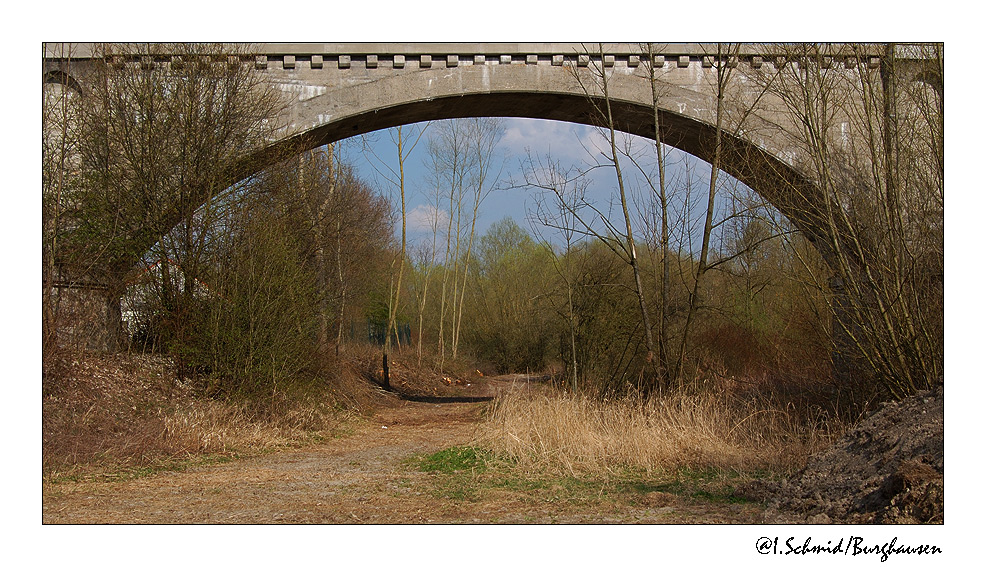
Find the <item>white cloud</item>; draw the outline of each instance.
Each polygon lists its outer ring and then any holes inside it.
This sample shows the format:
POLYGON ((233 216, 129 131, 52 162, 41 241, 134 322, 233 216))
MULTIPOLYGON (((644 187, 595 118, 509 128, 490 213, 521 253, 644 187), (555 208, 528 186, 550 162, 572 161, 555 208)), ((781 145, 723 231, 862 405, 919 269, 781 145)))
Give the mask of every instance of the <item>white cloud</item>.
POLYGON ((437 223, 440 228, 448 223, 448 213, 429 204, 424 204, 414 207, 407 215, 407 228, 409 232, 422 233, 428 233, 433 232, 437 223))
MULTIPOLYGON (((544 159, 550 156, 552 161, 560 163, 563 167, 572 166, 582 167, 606 161, 603 156, 610 153, 608 133, 597 128, 580 124, 556 121, 520 118, 505 120, 505 132, 500 144, 513 157, 525 161, 529 149, 532 156, 544 159)), ((647 150, 648 140, 622 132, 617 132, 617 146, 622 153, 627 147, 628 143, 632 143, 636 151, 647 150)))
POLYGON ((500 144, 512 157, 525 159, 529 148, 531 153, 546 156, 550 153, 553 160, 574 164, 580 163, 588 157, 579 140, 583 140, 587 148, 591 149, 600 137, 594 128, 578 124, 556 121, 520 118, 505 119, 505 132, 500 144))

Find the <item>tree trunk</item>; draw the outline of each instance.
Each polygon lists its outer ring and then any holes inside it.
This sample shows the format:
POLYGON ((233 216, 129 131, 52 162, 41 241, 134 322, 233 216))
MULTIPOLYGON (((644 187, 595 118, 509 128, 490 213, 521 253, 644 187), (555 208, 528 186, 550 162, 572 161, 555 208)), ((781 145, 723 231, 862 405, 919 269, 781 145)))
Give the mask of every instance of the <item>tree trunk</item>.
MULTIPOLYGON (((628 250, 629 262, 634 275, 635 289, 640 310, 647 352, 643 372, 651 366, 654 356, 654 341, 642 283, 627 201, 626 192, 616 145, 615 125, 612 114, 611 105, 605 69, 601 67, 599 71, 602 82, 606 108, 606 115, 612 159, 616 172, 625 224, 626 234, 626 245, 628 250)), ((646 377, 642 373, 641 390, 646 393, 651 390, 653 377, 646 377)), ((600 57, 603 58, 602 48, 600 44, 600 57)))

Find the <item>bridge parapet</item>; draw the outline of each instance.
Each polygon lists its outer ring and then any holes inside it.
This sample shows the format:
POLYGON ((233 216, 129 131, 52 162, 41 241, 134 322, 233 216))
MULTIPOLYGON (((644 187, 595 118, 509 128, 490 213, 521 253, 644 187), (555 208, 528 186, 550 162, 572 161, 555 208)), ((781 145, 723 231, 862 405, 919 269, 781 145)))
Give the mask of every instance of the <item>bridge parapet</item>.
MULTIPOLYGON (((451 68, 470 65, 565 65, 588 66, 590 62, 600 63, 594 44, 568 43, 417 43, 399 44, 377 43, 270 43, 252 46, 248 53, 238 57, 240 63, 253 63, 258 69, 351 69, 361 67, 367 69, 427 69, 440 66, 451 68)), ((716 60, 717 45, 709 43, 675 43, 654 45, 654 60, 656 67, 687 68, 693 65, 712 67, 716 60)), ((730 65, 746 64, 755 69, 765 67, 779 70, 792 62, 787 54, 789 44, 749 44, 738 46, 728 59, 730 65)), ((619 66, 638 67, 646 56, 642 44, 604 44, 606 54, 601 61, 605 67, 619 66)), ((859 53, 849 53, 847 44, 829 44, 819 56, 822 67, 857 68, 859 53)), ((129 54, 120 56, 119 62, 139 63, 145 66, 156 64, 182 64, 180 59, 161 53, 152 57, 129 54)), ((922 48, 923 44, 908 43, 895 45, 895 56, 899 59, 921 60, 927 57, 922 48)), ((886 48, 879 44, 869 44, 861 54, 868 68, 878 68, 886 48)), ((65 44, 45 44, 45 60, 52 63, 65 60, 70 51, 65 44)), ((71 46, 71 60, 96 58, 96 44, 81 43, 71 46)))

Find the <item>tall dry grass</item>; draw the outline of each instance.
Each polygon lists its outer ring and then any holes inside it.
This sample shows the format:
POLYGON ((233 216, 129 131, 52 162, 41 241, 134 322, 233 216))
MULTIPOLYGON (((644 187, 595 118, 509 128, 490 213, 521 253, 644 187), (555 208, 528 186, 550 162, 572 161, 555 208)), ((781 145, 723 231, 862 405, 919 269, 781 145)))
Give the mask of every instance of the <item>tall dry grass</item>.
POLYGON ((839 425, 817 419, 805 420, 784 409, 772 408, 767 403, 742 399, 724 394, 709 393, 698 395, 674 394, 644 402, 631 398, 614 401, 603 401, 582 395, 554 392, 540 395, 510 394, 493 402, 480 431, 480 443, 500 454, 512 458, 521 466, 569 474, 609 471, 627 467, 651 471, 667 471, 685 467, 709 467, 788 472, 801 466, 809 455, 829 445, 842 429, 839 425))
POLYGON ((177 381, 175 365, 165 357, 148 355, 64 353, 46 362, 43 381, 42 444, 43 472, 47 478, 96 472, 104 468, 143 467, 208 455, 252 454, 272 448, 296 445, 335 434, 348 417, 343 405, 330 388, 289 395, 278 393, 276 398, 253 404, 203 397, 190 384, 177 381))

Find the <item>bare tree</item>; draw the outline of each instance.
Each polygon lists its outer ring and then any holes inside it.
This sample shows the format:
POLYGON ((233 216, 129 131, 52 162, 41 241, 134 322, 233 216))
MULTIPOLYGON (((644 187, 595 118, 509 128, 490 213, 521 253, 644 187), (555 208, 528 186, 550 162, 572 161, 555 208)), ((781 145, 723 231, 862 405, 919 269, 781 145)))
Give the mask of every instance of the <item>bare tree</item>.
POLYGON ((473 193, 471 217, 468 241, 463 267, 463 273, 453 339, 453 359, 456 355, 461 333, 463 311, 470 264, 475 240, 475 229, 479 214, 479 207, 497 181, 502 170, 503 161, 497 159, 496 148, 503 134, 502 125, 498 118, 469 120, 468 150, 472 155, 474 166, 471 170, 469 180, 473 193))
MULTIPOLYGON (((62 114, 70 123, 73 156, 55 168, 61 181, 54 202, 61 203, 53 217, 63 228, 49 262, 61 281, 100 289, 108 319, 102 323, 112 336, 120 325, 120 302, 127 276, 145 259, 151 262, 162 260, 162 289, 170 314, 167 325, 174 340, 183 340, 196 280, 201 276, 205 226, 216 219, 208 202, 229 187, 229 167, 265 141, 280 107, 279 93, 246 61, 247 47, 234 45, 168 44, 109 44, 95 46, 86 64, 76 68, 77 76, 62 75, 63 83, 79 93, 70 99, 71 112, 62 114), (63 175, 69 162, 70 177, 63 175)), ((114 348, 114 339, 105 346, 114 348)))
POLYGON ((647 72, 651 87, 654 122, 655 142, 658 167, 658 181, 657 194, 659 201, 661 220, 660 252, 661 258, 660 299, 658 344, 659 380, 666 381, 670 366, 669 361, 669 322, 670 316, 668 304, 670 293, 670 264, 669 219, 669 202, 667 193, 666 150, 662 143, 660 103, 662 94, 656 66, 655 47, 653 43, 647 43, 644 50, 646 54, 644 66, 647 72))
MULTIPOLYGON (((427 124, 419 130, 412 127, 407 129, 407 136, 402 125, 391 131, 396 150, 397 169, 396 170, 385 161, 374 154, 377 159, 390 173, 386 176, 389 182, 398 188, 400 196, 401 208, 401 236, 400 251, 397 260, 398 264, 396 286, 392 286, 388 299, 388 318, 385 332, 383 360, 384 387, 389 389, 389 368, 388 359, 391 349, 392 336, 395 332, 407 256, 407 220, 405 163, 408 156, 414 149, 427 129, 427 124), (410 147, 405 146, 411 140, 410 147)), ((398 349, 400 344, 398 338, 398 349)))
POLYGON ((572 272, 574 245, 584 239, 584 232, 580 228, 573 212, 564 205, 566 199, 576 202, 583 200, 588 181, 583 177, 574 174, 571 168, 566 169, 549 155, 543 160, 537 159, 528 154, 527 165, 524 169, 528 185, 545 189, 560 197, 549 205, 543 198, 537 197, 535 216, 531 225, 538 239, 551 253, 552 266, 564 285, 564 307, 559 310, 566 319, 570 352, 568 376, 573 393, 578 391, 579 375, 579 362, 577 332, 578 321, 574 301, 575 276, 572 272), (558 230, 563 240, 561 254, 557 253, 547 237, 541 231, 540 226, 558 230))
POLYGON ((445 358, 446 339, 445 335, 447 317, 451 339, 449 343, 453 360, 457 356, 469 270, 475 238, 475 228, 481 204, 497 181, 502 167, 502 160, 497 158, 496 147, 502 135, 502 125, 496 118, 448 121, 438 124, 429 142, 429 153, 434 185, 447 205, 447 220, 439 321, 439 345, 442 362, 445 358))
POLYGON ((682 336, 679 351, 675 365, 674 375, 680 378, 692 321, 698 308, 701 282, 709 266, 709 250, 716 208, 716 193, 723 152, 722 148, 725 108, 724 109, 726 91, 732 74, 732 68, 728 63, 729 57, 734 56, 730 49, 720 44, 714 58, 716 105, 714 113, 715 127, 714 147, 712 153, 713 158, 711 166, 707 207, 702 235, 702 242, 698 265, 690 295, 688 311, 682 332, 682 336))
POLYGON ((318 317, 319 321, 318 338, 319 349, 324 351, 329 342, 330 311, 328 301, 327 285, 329 281, 329 270, 327 260, 325 236, 329 209, 335 191, 334 158, 334 146, 330 144, 325 147, 324 154, 313 150, 299 160, 298 183, 301 200, 304 206, 310 231, 313 239, 317 282, 323 286, 323 291, 319 293, 319 302, 318 317), (325 178, 320 178, 324 170, 325 178), (309 182, 310 177, 317 177, 309 182))
POLYGON ((783 104, 802 128, 796 139, 803 157, 799 166, 807 172, 824 202, 816 216, 826 260, 832 271, 830 304, 838 366, 862 369, 847 387, 862 406, 876 393, 867 389, 876 383, 893 397, 902 397, 941 380, 943 360, 943 152, 943 48, 940 44, 903 46, 800 44, 773 48, 792 63, 768 76, 765 72, 758 77, 783 104), (827 71, 833 61, 843 62, 839 73, 827 71))
MULTIPOLYGON (((608 164, 615 172, 624 224, 621 231, 607 221, 606 216, 600 216, 613 232, 620 235, 619 239, 602 239, 627 262, 633 273, 634 284, 644 336, 646 350, 645 365, 641 372, 639 387, 646 393, 653 389, 655 376, 647 376, 653 362, 655 348, 651 323, 642 281, 628 202, 628 193, 623 174, 619 152, 617 148, 617 126, 614 120, 609 89, 609 75, 604 64, 606 55, 602 44, 598 44, 597 49, 590 55, 587 49, 586 55, 589 59, 586 72, 582 72, 577 68, 573 69, 573 75, 588 99, 592 104, 606 136, 609 147, 605 157, 608 164)), ((586 229, 591 225, 575 214, 575 208, 569 205, 565 206, 586 229)))

